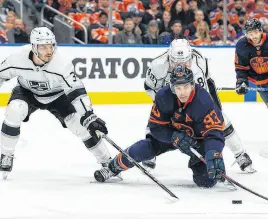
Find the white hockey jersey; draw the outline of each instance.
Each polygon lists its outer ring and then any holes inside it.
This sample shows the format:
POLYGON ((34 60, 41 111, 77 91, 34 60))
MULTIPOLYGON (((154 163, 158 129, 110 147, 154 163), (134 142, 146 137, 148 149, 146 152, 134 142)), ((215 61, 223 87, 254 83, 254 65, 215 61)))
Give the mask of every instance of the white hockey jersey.
MULTIPOLYGON (((31 54, 31 45, 27 45, 19 48, 19 51, 11 55, 4 60, 0 65, 0 79, 3 81, 16 77, 18 78, 18 84, 24 88, 31 91, 36 99, 41 103, 45 104, 49 103, 53 101, 65 93, 69 97, 70 97, 73 103, 76 102, 75 107, 79 109, 79 111, 84 111, 91 108, 90 99, 87 97, 85 89, 80 79, 75 76, 74 69, 71 59, 69 61, 65 54, 61 53, 60 48, 57 49, 51 61, 48 63, 40 67, 35 65, 30 58, 31 54), (82 102, 79 100, 82 99, 82 102)), ((0 84, 1 87, 1 81, 0 84)))
MULTIPOLYGON (((170 76, 171 70, 169 66, 168 56, 168 52, 166 52, 161 55, 157 57, 152 61, 150 66, 147 71, 146 76, 145 83, 145 87, 146 91, 152 98, 154 101, 156 92, 166 85, 170 83, 170 76)), ((191 70, 193 71, 194 77, 195 82, 199 84, 209 92, 207 81, 210 77, 207 59, 202 56, 196 49, 192 49, 192 61, 191 70)))

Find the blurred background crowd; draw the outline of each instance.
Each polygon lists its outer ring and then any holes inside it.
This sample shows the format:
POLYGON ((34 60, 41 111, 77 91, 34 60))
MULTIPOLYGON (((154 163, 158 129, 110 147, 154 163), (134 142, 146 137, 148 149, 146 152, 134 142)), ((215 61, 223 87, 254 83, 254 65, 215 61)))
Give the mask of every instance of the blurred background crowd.
MULTIPOLYGON (((246 19, 253 17, 257 18, 262 22, 264 31, 268 33, 268 0, 226 0, 226 14, 223 9, 224 4, 223 0, 119 0, 112 0, 112 11, 110 11, 109 4, 109 0, 23 0, 23 20, 19 13, 19 9, 16 5, 19 0, 0 0, 0 43, 27 43, 30 30, 35 26, 42 24, 41 15, 43 12, 43 19, 52 24, 57 16, 67 15, 61 18, 74 32, 74 37, 84 42, 94 44, 107 44, 109 35, 108 20, 111 13, 112 17, 112 24, 111 31, 113 44, 169 44, 174 39, 180 37, 186 37, 192 45, 234 45, 243 35, 243 29, 246 19), (224 16, 226 20, 226 37, 223 41, 224 29, 224 16), (85 29, 87 33, 85 36, 85 29), (82 26, 77 23, 78 21, 82 26)), ((50 26, 53 31, 62 32, 58 29, 54 25, 50 26)))

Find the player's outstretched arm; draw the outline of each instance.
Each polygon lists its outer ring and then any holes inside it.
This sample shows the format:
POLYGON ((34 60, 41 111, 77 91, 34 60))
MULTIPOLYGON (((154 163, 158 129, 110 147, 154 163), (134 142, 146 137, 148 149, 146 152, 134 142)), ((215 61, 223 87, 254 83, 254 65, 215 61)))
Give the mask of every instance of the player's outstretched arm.
POLYGON ((216 108, 211 99, 208 99, 200 110, 197 116, 200 117, 196 120, 200 122, 198 122, 196 128, 201 135, 204 139, 205 152, 205 156, 209 178, 214 179, 221 181, 224 181, 224 178, 222 177, 222 173, 225 173, 225 167, 222 155, 222 151, 224 146, 224 135, 223 137, 224 122, 223 117, 220 111, 216 108))
POLYGON ((70 73, 64 74, 63 73, 64 77, 62 79, 62 86, 68 98, 74 106, 76 110, 81 116, 81 118, 80 123, 90 131, 100 131, 105 134, 108 134, 108 130, 107 130, 105 122, 99 118, 94 114, 92 106, 91 101, 81 80, 75 75, 73 67, 68 68, 70 73))

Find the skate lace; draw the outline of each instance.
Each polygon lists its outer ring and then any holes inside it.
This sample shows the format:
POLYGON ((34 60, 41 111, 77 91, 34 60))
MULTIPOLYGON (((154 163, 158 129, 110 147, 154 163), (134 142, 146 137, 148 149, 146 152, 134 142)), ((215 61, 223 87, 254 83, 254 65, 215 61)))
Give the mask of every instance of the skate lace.
POLYGON ((13 157, 11 156, 4 156, 2 160, 2 166, 11 166, 12 160, 13 157))
POLYGON ((249 162, 246 156, 244 155, 246 154, 243 154, 238 157, 237 158, 237 162, 241 167, 241 165, 246 163, 249 162))
POLYGON ((112 175, 113 176, 112 170, 111 172, 107 167, 105 167, 100 170, 101 175, 105 178, 105 180, 109 179, 112 175))

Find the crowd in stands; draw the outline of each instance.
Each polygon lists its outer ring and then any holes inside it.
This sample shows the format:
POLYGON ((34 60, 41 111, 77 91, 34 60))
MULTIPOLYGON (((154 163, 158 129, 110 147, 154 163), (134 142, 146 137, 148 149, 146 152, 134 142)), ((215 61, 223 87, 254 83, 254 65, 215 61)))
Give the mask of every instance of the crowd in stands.
MULTIPOLYGON (((224 0, 119 0, 113 0, 112 15, 112 27, 113 43, 118 44, 168 44, 174 39, 180 37, 185 37, 194 45, 220 45, 224 44, 223 37, 224 30, 223 13, 224 0)), ((109 0, 26 0, 33 1, 36 10, 40 12, 44 4, 46 4, 56 9, 82 24, 88 29, 88 42, 104 44, 108 43, 108 28, 109 6, 109 0)), ((244 35, 243 28, 246 20, 250 17, 258 18, 262 22, 264 31, 268 33, 268 0, 227 0, 227 40, 226 44, 233 45, 244 35)), ((11 42, 23 42, 27 41, 27 34, 23 23, 17 16, 13 5, 7 0, 0 0, 0 43, 11 42)), ((69 22, 75 29, 76 37, 82 40, 84 36, 82 27, 73 22, 69 22)), ((52 23, 55 15, 52 11, 45 10, 45 18, 52 23)))
POLYGON ((11 2, 3 0, 0 0, 0 44, 9 43, 28 43, 29 39, 28 35, 25 30, 25 26, 22 20, 18 17, 14 6, 11 2))

